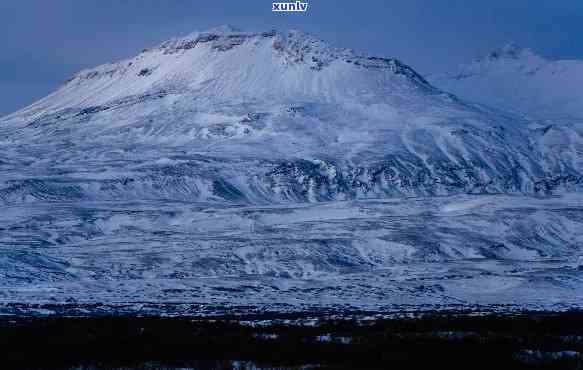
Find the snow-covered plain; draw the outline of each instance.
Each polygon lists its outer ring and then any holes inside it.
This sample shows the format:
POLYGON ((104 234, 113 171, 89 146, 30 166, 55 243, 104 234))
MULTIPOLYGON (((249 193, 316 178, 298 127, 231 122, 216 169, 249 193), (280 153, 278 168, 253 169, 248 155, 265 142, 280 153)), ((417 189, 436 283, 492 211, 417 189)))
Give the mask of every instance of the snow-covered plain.
POLYGON ((57 91, 29 107, 0 120, 0 310, 12 313, 16 304, 115 304, 138 310, 146 303, 157 304, 160 312, 181 304, 220 307, 226 312, 234 306, 279 310, 330 309, 392 310, 482 306, 556 309, 582 305, 583 293, 583 151, 577 126, 550 128, 523 115, 468 102, 436 88, 398 59, 373 57, 333 47, 299 31, 248 33, 224 27, 171 40, 129 59, 78 73, 57 91))
POLYGON ((582 303, 583 275, 583 201, 580 196, 542 199, 513 196, 493 195, 395 200, 369 200, 278 206, 229 206, 165 201, 131 202, 34 203, 6 207, 2 218, 0 299, 1 303, 105 303, 118 305, 147 303, 168 304, 183 303, 209 305, 250 306, 273 310, 281 308, 299 310, 317 307, 380 310, 450 308, 505 305, 541 309, 577 307, 582 303))

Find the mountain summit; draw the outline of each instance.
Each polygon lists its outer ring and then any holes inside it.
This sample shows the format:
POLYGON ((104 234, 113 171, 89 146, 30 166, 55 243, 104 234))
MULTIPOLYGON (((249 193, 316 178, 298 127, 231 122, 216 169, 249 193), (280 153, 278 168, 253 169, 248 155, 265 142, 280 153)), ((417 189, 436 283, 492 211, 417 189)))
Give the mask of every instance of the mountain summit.
POLYGON ((45 113, 67 108, 84 108, 104 105, 127 97, 153 94, 188 95, 193 98, 219 101, 247 101, 268 100, 274 103, 283 103, 292 101, 313 100, 342 103, 363 101, 374 96, 382 96, 408 90, 432 90, 431 86, 417 73, 397 59, 373 57, 343 49, 334 48, 310 35, 299 31, 280 33, 272 31, 258 33, 242 32, 230 26, 221 26, 207 31, 195 32, 185 37, 168 40, 157 47, 145 50, 136 57, 115 63, 107 64, 78 73, 55 93, 21 112, 20 115, 33 116, 37 112, 45 113))
POLYGON ((516 59, 514 60, 530 58, 535 60, 538 56, 529 49, 523 48, 513 42, 509 42, 501 47, 490 52, 485 59, 487 60, 510 59, 516 59))

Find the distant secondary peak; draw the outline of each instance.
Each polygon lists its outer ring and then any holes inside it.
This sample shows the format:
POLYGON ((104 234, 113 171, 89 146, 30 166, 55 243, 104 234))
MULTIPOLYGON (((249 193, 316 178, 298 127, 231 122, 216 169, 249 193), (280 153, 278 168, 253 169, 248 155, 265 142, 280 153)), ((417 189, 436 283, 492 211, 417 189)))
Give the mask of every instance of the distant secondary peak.
POLYGON ((510 42, 499 48, 493 50, 487 55, 487 59, 491 60, 508 59, 521 59, 526 58, 539 57, 529 49, 520 46, 513 42, 510 42))

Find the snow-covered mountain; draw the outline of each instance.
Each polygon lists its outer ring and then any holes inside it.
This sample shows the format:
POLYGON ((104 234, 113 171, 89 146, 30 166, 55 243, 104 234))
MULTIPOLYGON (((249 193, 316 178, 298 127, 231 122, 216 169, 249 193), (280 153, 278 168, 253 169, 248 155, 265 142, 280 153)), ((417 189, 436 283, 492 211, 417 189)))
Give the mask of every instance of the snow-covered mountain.
POLYGON ((453 72, 439 75, 432 75, 428 77, 432 84, 465 99, 525 115, 533 119, 546 120, 583 120, 583 60, 549 60, 528 49, 521 48, 514 44, 510 43, 469 64, 463 65, 453 72))
POLYGON ((51 95, 22 110, 0 120, 0 299, 0 311, 13 310, 15 303, 62 302, 136 304, 148 301, 272 307, 326 306, 360 308, 444 305, 504 304, 543 307, 582 303, 581 292, 583 150, 563 137, 565 125, 558 128, 494 108, 468 102, 435 87, 401 61, 333 47, 302 31, 250 33, 222 27, 167 41, 130 59, 79 72, 51 95))
POLYGON ((534 145, 525 120, 461 101, 431 86, 420 75, 397 59, 367 56, 350 50, 336 49, 302 32, 245 33, 224 27, 171 40, 130 59, 81 72, 50 96, 0 121, 2 139, 7 143, 2 150, 12 150, 5 168, 19 168, 4 174, 0 184, 0 199, 10 203, 38 199, 153 199, 224 200, 242 202, 314 201, 340 199, 390 197, 408 195, 441 195, 465 193, 546 193, 580 186, 579 159, 551 156, 547 161, 534 145), (43 162, 28 160, 30 155, 44 157, 43 162))

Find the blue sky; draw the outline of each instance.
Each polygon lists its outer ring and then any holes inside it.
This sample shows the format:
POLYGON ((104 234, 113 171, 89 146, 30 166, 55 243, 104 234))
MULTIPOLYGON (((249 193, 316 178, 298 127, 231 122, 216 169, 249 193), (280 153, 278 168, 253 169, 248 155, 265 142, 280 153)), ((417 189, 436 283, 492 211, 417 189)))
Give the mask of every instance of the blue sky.
POLYGON ((333 0, 312 0, 307 14, 275 14, 271 12, 271 1, 261 0, 231 1, 215 0, 1 0, 0 8, 0 115, 7 114, 48 94, 78 70, 133 55, 143 48, 151 46, 171 37, 224 24, 230 24, 246 30, 288 29, 295 28, 314 33, 337 46, 353 48, 382 56, 396 56, 424 74, 444 71, 510 41, 532 49, 547 57, 558 59, 583 59, 583 0, 424 0, 363 0, 359 1, 333 0))

